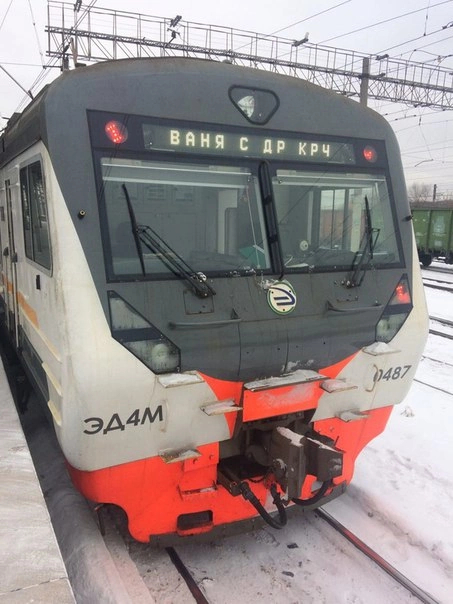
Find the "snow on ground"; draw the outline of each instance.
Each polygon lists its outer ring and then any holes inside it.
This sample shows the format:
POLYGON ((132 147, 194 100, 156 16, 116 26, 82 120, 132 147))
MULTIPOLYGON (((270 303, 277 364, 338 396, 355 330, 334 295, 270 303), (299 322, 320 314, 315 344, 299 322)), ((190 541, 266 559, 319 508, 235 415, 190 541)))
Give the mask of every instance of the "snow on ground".
MULTIPOLYGON (((430 335, 423 359, 416 374, 416 380, 404 402, 393 410, 387 429, 367 447, 357 461, 354 479, 345 496, 327 505, 326 509, 417 584, 446 604, 453 601, 453 340, 430 335)), ((430 315, 433 307, 437 308, 443 318, 447 309, 453 311, 453 306, 450 293, 427 289, 426 293, 430 315)))
MULTIPOLYGON (((440 286, 453 288, 453 265, 449 265, 439 262, 434 262, 429 269, 422 269, 422 275, 426 282, 440 286), (436 272, 435 268, 443 270, 443 272, 436 272)), ((427 297, 429 304, 429 315, 437 317, 441 317, 449 320, 453 320, 453 305, 451 301, 448 301, 448 292, 438 296, 432 295, 433 290, 428 287, 426 289, 427 297)))
MULTIPOLYGON (((270 602, 277 604, 381 604, 415 603, 418 601, 322 520, 312 512, 290 519, 286 527, 278 531, 268 527, 261 530, 232 537, 220 539, 204 544, 189 539, 175 548, 211 604, 224 604, 270 602)), ((136 563, 141 575, 159 604, 186 604, 192 600, 182 580, 175 582, 174 574, 165 552, 153 550, 150 546, 138 543, 129 544, 129 553, 136 563)))

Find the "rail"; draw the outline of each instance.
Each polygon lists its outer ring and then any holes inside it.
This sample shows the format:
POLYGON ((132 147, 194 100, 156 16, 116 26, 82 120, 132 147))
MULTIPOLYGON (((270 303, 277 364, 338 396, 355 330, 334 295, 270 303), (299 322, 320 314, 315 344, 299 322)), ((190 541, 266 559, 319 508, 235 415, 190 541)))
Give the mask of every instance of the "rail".
POLYGON ((412 594, 425 604, 440 604, 432 596, 412 582, 393 566, 343 525, 323 509, 316 509, 315 514, 325 521, 357 548, 412 594))

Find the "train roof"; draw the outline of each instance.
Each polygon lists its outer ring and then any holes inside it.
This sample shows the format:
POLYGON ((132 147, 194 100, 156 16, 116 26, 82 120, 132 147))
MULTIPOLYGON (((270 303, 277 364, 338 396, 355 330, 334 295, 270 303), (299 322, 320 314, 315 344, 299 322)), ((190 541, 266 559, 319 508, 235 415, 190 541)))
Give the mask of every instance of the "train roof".
POLYGON ((42 129, 41 119, 37 119, 41 112, 43 98, 45 95, 49 85, 46 85, 26 108, 22 113, 14 113, 9 120, 5 129, 0 139, 0 167, 24 150, 42 138, 42 129))
POLYGON ((360 138, 391 139, 397 145, 392 129, 383 117, 372 110, 335 92, 320 87, 299 78, 273 73, 258 69, 203 59, 165 57, 159 58, 125 59, 103 62, 65 72, 43 89, 21 114, 11 118, 0 140, 0 167, 37 141, 42 139, 47 147, 51 130, 56 134, 58 128, 49 128, 50 122, 59 124, 59 129, 70 127, 71 115, 90 109, 178 119, 188 119, 188 105, 184 101, 186 91, 194 106, 194 121, 261 128, 244 123, 244 119, 227 99, 227 92, 232 85, 273 90, 280 99, 280 107, 266 127, 277 130, 344 136, 353 135, 360 138), (175 93, 170 95, 168 86, 173 86, 175 93))

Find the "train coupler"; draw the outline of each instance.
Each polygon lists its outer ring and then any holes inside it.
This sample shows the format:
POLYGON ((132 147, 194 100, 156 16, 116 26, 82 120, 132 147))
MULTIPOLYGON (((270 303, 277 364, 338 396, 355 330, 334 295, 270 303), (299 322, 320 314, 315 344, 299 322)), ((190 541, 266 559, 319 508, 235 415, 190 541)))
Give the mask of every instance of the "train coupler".
POLYGON ((300 497, 302 486, 307 475, 315 476, 322 484, 330 483, 332 479, 341 475, 343 471, 343 452, 326 442, 325 438, 317 434, 313 434, 309 436, 296 433, 287 428, 278 427, 273 430, 270 443, 269 455, 272 460, 272 468, 276 479, 285 494, 285 498, 292 500, 300 497))

